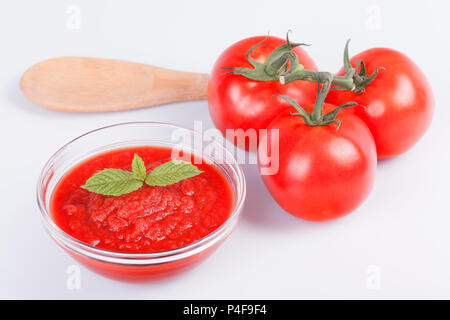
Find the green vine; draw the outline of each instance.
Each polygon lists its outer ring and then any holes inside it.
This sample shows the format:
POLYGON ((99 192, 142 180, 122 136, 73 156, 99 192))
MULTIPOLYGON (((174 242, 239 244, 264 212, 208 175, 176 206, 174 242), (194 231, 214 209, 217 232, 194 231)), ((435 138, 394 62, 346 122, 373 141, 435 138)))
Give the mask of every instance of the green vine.
POLYGON ((367 72, 364 61, 358 60, 354 68, 351 64, 349 54, 349 39, 345 44, 343 60, 345 72, 345 76, 336 76, 330 72, 307 70, 299 61, 297 55, 291 50, 305 43, 291 43, 289 39, 289 31, 286 37, 286 43, 280 46, 271 53, 267 60, 263 63, 258 62, 251 57, 251 53, 260 45, 265 41, 265 39, 258 43, 247 52, 247 59, 253 68, 244 68, 240 67, 230 68, 223 68, 229 70, 226 74, 238 74, 253 80, 262 81, 278 81, 283 84, 287 84, 296 81, 312 81, 318 83, 318 92, 314 108, 311 114, 307 113, 299 104, 287 96, 281 95, 277 95, 292 105, 298 111, 292 115, 298 115, 302 116, 306 124, 313 126, 322 126, 337 123, 339 128, 340 122, 336 117, 339 111, 345 108, 353 106, 362 106, 354 102, 345 103, 323 116, 323 105, 327 95, 330 90, 348 90, 359 94, 365 91, 366 87, 372 83, 377 76, 380 69, 385 69, 382 67, 377 67, 372 75, 367 75, 367 72))
POLYGON ((348 102, 341 105, 337 107, 331 111, 323 115, 323 108, 326 96, 330 90, 332 82, 332 76, 326 73, 322 73, 318 80, 318 91, 313 111, 309 113, 295 101, 287 96, 283 95, 275 95, 285 100, 295 108, 297 112, 295 113, 290 113, 293 115, 297 115, 301 116, 306 124, 310 126, 324 126, 329 125, 333 123, 337 123, 337 130, 340 126, 341 122, 336 117, 341 110, 348 107, 360 106, 365 108, 366 107, 355 102, 348 102))
POLYGON ((382 67, 377 67, 375 71, 372 75, 368 76, 364 62, 360 60, 357 61, 355 68, 351 66, 349 55, 349 44, 350 40, 347 40, 344 51, 344 57, 343 59, 345 72, 345 76, 338 76, 334 75, 330 72, 307 70, 298 60, 297 55, 291 50, 296 47, 307 44, 301 43, 291 43, 287 34, 286 43, 275 49, 264 63, 258 62, 251 57, 251 53, 260 45, 265 41, 265 39, 258 43, 247 52, 247 59, 253 68, 244 68, 240 67, 228 68, 223 68, 229 70, 226 74, 238 74, 253 80, 262 81, 279 81, 283 84, 287 84, 297 80, 305 81, 322 82, 326 79, 331 78, 331 83, 337 86, 330 90, 349 90, 358 93, 364 92, 366 87, 376 78, 380 69, 385 69, 382 67))

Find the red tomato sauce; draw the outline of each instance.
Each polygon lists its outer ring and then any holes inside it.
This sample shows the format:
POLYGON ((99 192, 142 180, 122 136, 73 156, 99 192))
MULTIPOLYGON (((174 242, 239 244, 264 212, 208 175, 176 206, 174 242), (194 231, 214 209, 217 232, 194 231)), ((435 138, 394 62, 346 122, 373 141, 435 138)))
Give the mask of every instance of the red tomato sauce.
POLYGON ((211 233, 224 223, 231 215, 233 203, 232 189, 226 178, 213 165, 203 162, 195 165, 204 172, 194 177, 163 187, 152 187, 145 184, 139 190, 119 196, 109 196, 93 193, 81 188, 89 177, 106 168, 115 168, 131 171, 131 164, 135 152, 143 159, 148 171, 161 164, 170 160, 172 148, 147 146, 113 150, 93 157, 72 168, 59 182, 52 196, 51 209, 54 222, 66 233, 83 242, 96 247, 121 252, 144 253, 165 251, 181 247, 200 239, 211 233))

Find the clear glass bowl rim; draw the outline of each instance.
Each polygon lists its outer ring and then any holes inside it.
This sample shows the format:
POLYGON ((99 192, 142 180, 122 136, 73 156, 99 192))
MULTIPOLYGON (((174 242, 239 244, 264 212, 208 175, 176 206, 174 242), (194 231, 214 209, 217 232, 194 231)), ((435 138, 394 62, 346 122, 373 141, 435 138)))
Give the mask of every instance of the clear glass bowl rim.
POLYGON ((165 251, 149 253, 130 253, 113 251, 105 249, 98 248, 85 243, 69 235, 56 225, 51 216, 50 208, 46 210, 45 199, 46 186, 41 185, 47 173, 55 159, 62 153, 72 144, 86 136, 111 128, 134 125, 153 125, 166 126, 174 129, 182 129, 194 134, 201 134, 200 132, 181 126, 164 122, 142 121, 133 121, 114 124, 98 128, 87 132, 73 139, 64 145, 49 158, 42 169, 38 179, 36 189, 37 201, 41 214, 41 218, 47 231, 58 243, 62 243, 72 251, 82 255, 102 261, 130 265, 152 265, 171 262, 186 258, 206 250, 229 234, 236 223, 242 210, 246 194, 246 183, 243 171, 236 159, 230 151, 221 144, 214 140, 207 143, 213 143, 226 154, 225 159, 232 159, 232 163, 225 163, 225 165, 230 166, 236 176, 237 183, 235 186, 237 196, 233 210, 229 218, 218 228, 206 236, 183 247, 165 251))

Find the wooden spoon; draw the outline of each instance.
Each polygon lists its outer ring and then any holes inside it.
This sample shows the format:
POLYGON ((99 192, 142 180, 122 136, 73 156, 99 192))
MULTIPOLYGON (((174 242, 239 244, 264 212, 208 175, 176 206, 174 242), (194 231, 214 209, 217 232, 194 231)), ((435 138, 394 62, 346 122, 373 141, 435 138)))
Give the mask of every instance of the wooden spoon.
POLYGON ((24 73, 20 83, 21 88, 25 96, 33 102, 42 107, 61 111, 76 112, 98 112, 127 110, 152 106, 181 101, 207 99, 208 74, 193 73, 171 70, 137 63, 95 58, 63 57, 46 60, 34 65, 24 73))

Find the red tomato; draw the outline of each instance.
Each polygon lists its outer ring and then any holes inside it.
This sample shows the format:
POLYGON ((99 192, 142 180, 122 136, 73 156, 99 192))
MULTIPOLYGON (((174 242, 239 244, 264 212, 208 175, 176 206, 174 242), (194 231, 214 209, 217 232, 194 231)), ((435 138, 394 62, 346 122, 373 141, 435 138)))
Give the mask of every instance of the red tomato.
MULTIPOLYGON (((268 133, 261 135, 261 142, 258 148, 258 158, 260 169, 264 167, 264 157, 268 148, 269 154, 278 152, 279 168, 277 173, 269 175, 262 175, 263 180, 270 193, 282 208, 291 214, 300 218, 311 221, 322 221, 334 219, 345 215, 353 211, 366 199, 373 185, 377 161, 375 144, 372 135, 364 122, 347 110, 351 108, 340 111, 337 117, 341 122, 339 129, 335 124, 323 126, 307 126, 301 117, 292 115, 285 111, 273 120, 268 127, 268 133), (278 129, 279 140, 270 143, 274 136, 273 129, 278 129)), ((323 109, 328 112, 336 106, 325 104, 323 109)), ((276 160, 272 154, 271 167, 276 160)))
MULTIPOLYGON (((296 81, 287 85, 283 85, 278 81, 257 81, 249 79, 241 75, 231 74, 223 74, 228 71, 222 68, 240 67, 253 68, 247 59, 247 52, 254 46, 266 38, 250 55, 256 61, 263 63, 276 48, 286 43, 283 39, 271 36, 257 36, 242 40, 232 45, 223 52, 214 65, 210 78, 208 92, 209 111, 215 126, 225 135, 227 129, 241 129, 245 131, 249 129, 264 129, 276 115, 286 108, 290 107, 288 103, 280 99, 274 99, 273 94, 285 94, 300 103, 314 103, 317 87, 315 83, 304 81, 296 81), (268 107, 267 101, 272 101, 268 107)), ((299 61, 306 68, 310 70, 317 70, 316 65, 305 51, 299 47, 295 47, 292 51, 296 53, 299 61)), ((246 150, 250 149, 247 143, 246 150)))
MULTIPOLYGON (((339 105, 345 102, 354 101, 366 106, 368 109, 358 108, 353 108, 353 112, 365 122, 373 134, 377 149, 378 159, 394 156, 405 152, 413 146, 423 135, 431 122, 434 108, 434 100, 432 91, 423 73, 413 61, 403 54, 395 50, 384 48, 372 48, 357 55, 351 59, 351 63, 354 68, 358 60, 364 61, 368 74, 372 74, 378 66, 386 68, 380 71, 375 80, 366 87, 365 92, 359 94, 348 91, 331 91, 328 95, 326 101, 333 104, 339 105)), ((345 70, 341 69, 337 75, 345 75, 345 70)))

